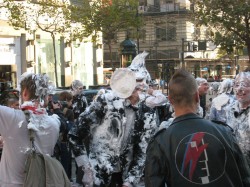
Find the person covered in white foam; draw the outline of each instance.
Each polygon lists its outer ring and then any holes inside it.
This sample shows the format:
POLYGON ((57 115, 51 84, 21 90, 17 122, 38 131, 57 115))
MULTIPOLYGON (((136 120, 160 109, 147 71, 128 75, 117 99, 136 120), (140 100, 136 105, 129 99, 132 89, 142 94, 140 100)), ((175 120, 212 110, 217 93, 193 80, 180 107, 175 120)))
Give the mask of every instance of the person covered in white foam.
POLYGON ((236 99, 234 95, 232 94, 233 86, 233 80, 231 79, 226 79, 222 81, 218 92, 219 95, 212 100, 212 102, 209 115, 209 119, 212 120, 220 121, 226 123, 227 123, 227 114, 226 116, 227 111, 227 107, 232 104, 235 100, 236 99))
POLYGON ((148 54, 148 52, 144 51, 144 52, 139 54, 133 59, 131 65, 127 68, 135 72, 137 86, 140 90, 140 96, 141 100, 145 100, 147 106, 148 106, 151 108, 153 108, 157 106, 163 105, 167 103, 167 99, 165 95, 161 93, 161 91, 160 90, 156 90, 152 88, 151 87, 150 89, 148 84, 152 81, 149 73, 145 66, 145 59, 148 54))
POLYGON ((231 103, 228 107, 227 110, 227 121, 228 125, 232 127, 233 129, 239 144, 243 152, 247 159, 249 167, 250 165, 250 72, 240 72, 236 77, 234 83, 234 87, 233 87, 236 99, 236 101, 231 103))
POLYGON ((46 100, 48 88, 48 78, 46 75, 42 75, 30 73, 25 73, 21 76, 20 85, 20 95, 22 103, 21 107, 22 111, 4 106, 0 106, 0 133, 4 141, 4 146, 0 166, 0 187, 19 187, 23 186, 25 161, 31 148, 28 134, 28 130, 31 129, 35 131, 35 147, 38 152, 45 154, 52 155, 54 150, 54 147, 58 139, 59 135, 60 122, 57 115, 48 116, 46 110, 43 106, 45 100, 46 100))
MULTIPOLYGON (((157 129, 156 115, 153 107, 166 102, 166 97, 160 101, 155 102, 151 102, 151 107, 147 106, 149 102, 145 102, 149 97, 158 98, 147 93, 148 87, 145 80, 150 76, 143 66, 139 65, 140 69, 143 70, 145 76, 140 76, 141 82, 137 82, 140 74, 138 70, 134 71, 129 68, 117 69, 112 76, 110 81, 111 91, 98 95, 88 108, 80 115, 78 124, 70 130, 70 140, 73 146, 73 150, 79 170, 84 170, 84 174, 82 178, 83 184, 90 186, 94 185, 99 186, 123 186, 135 185, 143 180, 143 167, 147 142, 157 129), (81 139, 84 143, 83 145, 78 144, 81 139), (130 165, 133 160, 135 165, 130 165)), ((143 58, 136 58, 144 61, 145 53, 143 58)))
POLYGON ((137 85, 136 88, 138 92, 140 99, 138 103, 137 119, 140 125, 135 126, 134 132, 133 153, 134 154, 132 163, 128 172, 125 177, 123 186, 128 186, 128 187, 141 185, 144 181, 144 164, 146 156, 146 149, 149 141, 154 135, 158 130, 160 123, 160 119, 158 109, 158 107, 162 106, 166 106, 168 102, 167 97, 159 90, 154 89, 151 87, 149 87, 150 82, 152 82, 151 77, 148 71, 145 66, 145 59, 148 53, 144 51, 143 53, 139 54, 133 59, 131 64, 128 68, 135 72, 137 85))
POLYGON ((112 76, 110 84, 112 90, 99 94, 80 116, 76 125, 71 130, 69 134, 72 145, 73 152, 78 166, 78 170, 85 172, 77 180, 78 183, 82 183, 89 186, 122 186, 123 177, 127 171, 132 159, 133 132, 137 122, 136 117, 136 113, 138 109, 136 106, 139 101, 139 97, 136 89, 136 82, 135 73, 128 69, 124 68, 122 69, 117 69, 112 76), (84 144, 78 144, 83 140, 84 144))

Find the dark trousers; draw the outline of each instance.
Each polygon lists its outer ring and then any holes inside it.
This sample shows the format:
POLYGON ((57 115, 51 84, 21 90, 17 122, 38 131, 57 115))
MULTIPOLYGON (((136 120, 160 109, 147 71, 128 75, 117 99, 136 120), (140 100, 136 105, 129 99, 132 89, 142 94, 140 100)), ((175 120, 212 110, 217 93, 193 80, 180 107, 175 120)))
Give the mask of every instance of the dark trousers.
POLYGON ((71 154, 71 150, 68 145, 67 143, 61 142, 60 145, 60 159, 61 157, 60 161, 64 168, 67 175, 70 180, 71 180, 72 174, 71 172, 72 168, 71 154))

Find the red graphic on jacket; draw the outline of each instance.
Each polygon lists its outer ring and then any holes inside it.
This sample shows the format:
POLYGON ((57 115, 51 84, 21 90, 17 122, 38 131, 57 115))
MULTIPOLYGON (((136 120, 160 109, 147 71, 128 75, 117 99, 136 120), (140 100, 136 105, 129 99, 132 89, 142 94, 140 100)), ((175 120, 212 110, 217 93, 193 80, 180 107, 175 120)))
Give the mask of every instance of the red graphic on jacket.
POLYGON ((189 165, 189 179, 192 181, 193 174, 196 168, 197 164, 198 161, 202 153, 206 151, 206 149, 208 146, 208 144, 204 144, 203 138, 205 133, 203 132, 198 132, 200 133, 196 133, 192 136, 191 137, 187 144, 185 153, 184 158, 182 164, 181 171, 182 175, 189 165))

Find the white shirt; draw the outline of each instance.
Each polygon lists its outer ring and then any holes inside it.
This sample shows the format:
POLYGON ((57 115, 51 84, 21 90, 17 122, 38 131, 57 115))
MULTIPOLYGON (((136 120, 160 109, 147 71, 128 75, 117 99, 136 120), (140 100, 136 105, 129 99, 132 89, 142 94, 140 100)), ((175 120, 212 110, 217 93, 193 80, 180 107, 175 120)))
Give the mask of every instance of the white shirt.
MULTIPOLYGON (((15 109, 3 106, 0 106, 0 133, 4 140, 4 146, 1 159, 0 166, 0 187, 18 187, 22 186, 24 178, 24 170, 27 151, 30 150, 30 142, 28 132, 27 123, 28 123, 22 110, 15 110, 15 109)), ((38 152, 51 155, 53 154, 54 147, 57 141, 59 134, 60 122, 57 115, 48 116, 46 112, 46 114, 42 114, 42 120, 41 125, 35 133, 35 146, 38 152)))

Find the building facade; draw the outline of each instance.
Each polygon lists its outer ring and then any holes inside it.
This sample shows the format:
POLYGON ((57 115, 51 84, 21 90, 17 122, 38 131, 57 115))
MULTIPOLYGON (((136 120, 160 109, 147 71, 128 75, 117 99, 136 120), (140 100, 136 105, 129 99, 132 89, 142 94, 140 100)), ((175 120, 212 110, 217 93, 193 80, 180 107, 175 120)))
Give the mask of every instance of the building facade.
MULTIPOLYGON (((237 64, 240 64, 240 58, 225 60, 216 58, 218 49, 209 38, 209 30, 203 26, 198 26, 194 20, 192 14, 194 7, 192 3, 188 0, 139 0, 138 16, 142 17, 144 21, 144 26, 136 29, 118 33, 116 37, 116 42, 114 42, 113 47, 112 60, 116 67, 119 67, 121 59, 120 43, 125 40, 128 32, 131 40, 134 40, 137 45, 137 49, 139 52, 146 51, 150 53, 146 59, 146 65, 153 79, 165 79, 167 82, 176 69, 183 67, 187 69, 197 77, 229 77, 235 73, 237 64)), ((110 58, 106 47, 104 44, 104 64, 105 68, 110 67, 110 58)), ((107 71, 106 73, 111 73, 107 71)))
POLYGON ((70 86, 71 82, 76 79, 81 80, 87 88, 91 85, 103 84, 104 80, 103 73, 103 51, 100 45, 102 41, 100 40, 98 45, 97 45, 87 38, 83 38, 84 42, 78 40, 76 41, 69 40, 69 39, 58 34, 55 35, 55 54, 54 56, 53 43, 51 34, 37 29, 33 31, 22 29, 16 30, 8 24, 8 10, 2 7, 0 10, 0 52, 1 56, 0 65, 0 80, 2 87, 6 87, 6 83, 10 87, 16 88, 20 77, 23 72, 46 73, 55 84, 57 79, 57 87, 66 87, 70 86), (56 63, 55 64, 55 58, 56 56, 56 63))

